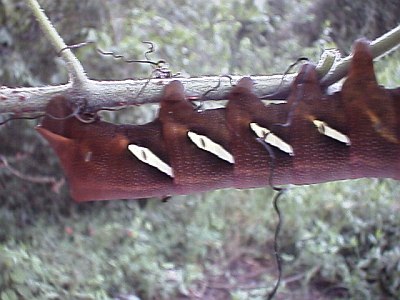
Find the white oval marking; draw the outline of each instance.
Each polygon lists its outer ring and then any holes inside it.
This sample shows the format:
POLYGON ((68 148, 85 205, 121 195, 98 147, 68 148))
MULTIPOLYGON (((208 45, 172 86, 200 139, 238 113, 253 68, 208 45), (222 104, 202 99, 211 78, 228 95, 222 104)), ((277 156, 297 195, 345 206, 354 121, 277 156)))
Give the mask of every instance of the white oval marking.
POLYGON ((318 120, 313 120, 313 123, 317 128, 320 133, 324 135, 339 141, 346 144, 346 145, 350 146, 351 144, 349 137, 342 133, 328 126, 325 122, 318 120))
POLYGON ((129 151, 138 159, 143 162, 151 166, 156 168, 160 171, 164 173, 173 178, 174 176, 172 168, 167 164, 163 161, 150 150, 147 148, 139 146, 133 144, 129 144, 128 147, 129 151))
POLYGON ((225 149, 220 145, 216 143, 206 136, 194 133, 195 132, 188 131, 187 135, 188 135, 189 139, 199 148, 209 152, 226 161, 232 164, 234 163, 234 157, 225 149))
POLYGON ((256 123, 250 123, 250 127, 257 136, 257 137, 261 138, 266 142, 271 145, 292 156, 294 156, 294 152, 292 146, 284 141, 276 135, 269 130, 269 129, 262 127, 256 123))

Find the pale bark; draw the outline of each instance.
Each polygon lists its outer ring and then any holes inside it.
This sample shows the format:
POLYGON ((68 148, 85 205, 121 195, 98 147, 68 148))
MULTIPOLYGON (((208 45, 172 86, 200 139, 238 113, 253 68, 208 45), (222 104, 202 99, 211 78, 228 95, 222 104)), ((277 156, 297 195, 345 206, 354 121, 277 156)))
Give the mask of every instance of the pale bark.
MULTIPOLYGON (((70 76, 70 82, 65 85, 37 87, 24 87, 16 88, 0 87, 0 113, 14 113, 18 115, 24 113, 42 113, 50 99, 55 95, 60 94, 71 98, 78 102, 85 99, 88 111, 108 107, 117 107, 123 105, 140 105, 146 103, 158 103, 163 86, 171 80, 178 79, 183 83, 187 96, 199 97, 222 81, 220 85, 215 91, 208 93, 204 100, 224 100, 231 87, 231 82, 226 78, 215 76, 206 76, 195 78, 146 79, 113 81, 98 81, 88 79, 82 66, 70 49, 65 49, 66 45, 43 12, 36 0, 26 0, 37 19, 44 33, 55 49, 61 56, 65 62, 70 76)), ((290 85, 296 74, 288 74, 287 76, 279 75, 251 76, 255 83, 255 93, 260 96, 275 94, 269 99, 285 99, 289 91, 290 85)), ((328 86, 338 81, 346 75, 351 56, 339 60, 329 53, 322 57, 317 69, 323 86, 328 86)), ((377 58, 388 53, 400 45, 400 25, 394 29, 371 43, 373 56, 377 58)), ((232 76, 233 84, 242 76, 232 76)))

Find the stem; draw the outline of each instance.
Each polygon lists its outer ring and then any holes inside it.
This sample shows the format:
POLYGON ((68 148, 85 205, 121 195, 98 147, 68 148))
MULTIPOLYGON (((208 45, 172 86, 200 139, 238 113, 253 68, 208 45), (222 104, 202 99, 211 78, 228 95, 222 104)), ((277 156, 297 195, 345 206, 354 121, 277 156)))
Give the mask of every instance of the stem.
MULTIPOLYGON (((378 58, 385 55, 399 47, 400 43, 400 25, 378 38, 371 42, 371 49, 374 59, 378 58)), ((352 54, 343 59, 320 81, 323 86, 328 86, 338 81, 346 76, 352 58, 352 54)))
POLYGON ((316 68, 319 78, 323 78, 325 76, 330 72, 336 61, 339 55, 338 51, 336 49, 334 50, 325 50, 322 54, 320 60, 317 65, 316 68))
POLYGON ((83 68, 83 67, 77 58, 67 46, 50 21, 37 1, 38 0, 25 0, 31 9, 41 28, 43 32, 47 38, 51 43, 55 49, 58 54, 59 52, 65 63, 73 85, 80 84, 87 81, 88 79, 83 68))

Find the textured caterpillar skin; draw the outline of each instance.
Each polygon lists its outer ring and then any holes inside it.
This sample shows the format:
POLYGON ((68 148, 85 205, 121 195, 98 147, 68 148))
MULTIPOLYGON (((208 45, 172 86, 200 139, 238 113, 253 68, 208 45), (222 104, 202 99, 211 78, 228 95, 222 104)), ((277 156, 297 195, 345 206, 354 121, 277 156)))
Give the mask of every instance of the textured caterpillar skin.
MULTIPOLYGON (((117 125, 100 121, 89 124, 82 123, 75 118, 70 118, 62 121, 45 118, 41 125, 37 129, 48 141, 58 155, 69 183, 71 196, 77 201, 151 197, 157 195, 165 195, 174 194, 175 189, 171 178, 135 158, 127 150, 128 144, 132 143, 152 149, 155 154, 168 161, 168 155, 161 138, 161 123, 157 120, 142 126, 128 125, 117 125)), ((50 103, 48 109, 53 115, 61 117, 69 115, 72 111, 64 97, 56 97, 50 103)))
POLYGON ((178 193, 185 194, 188 189, 194 192, 203 191, 206 185, 210 189, 215 189, 233 186, 233 166, 227 162, 206 151, 200 149, 190 141, 187 135, 188 130, 207 136, 225 147, 229 149, 229 133, 226 125, 224 109, 218 109, 201 112, 196 112, 193 107, 185 98, 183 87, 181 83, 177 81, 172 81, 165 89, 164 94, 159 113, 159 119, 162 124, 163 130, 163 137, 175 176, 174 181, 178 193))
MULTIPOLYGON (((48 141, 58 155, 68 180, 72 196, 76 201, 105 200, 128 198, 160 197, 178 194, 185 194, 228 187, 245 188, 263 186, 274 184, 307 184, 365 177, 386 177, 400 180, 400 89, 385 89, 377 85, 368 42, 359 40, 355 45, 354 56, 348 76, 340 92, 328 96, 320 87, 314 65, 305 64, 293 84, 286 104, 265 106, 252 91, 252 80, 245 77, 229 92, 227 108, 199 112, 186 100, 182 84, 178 81, 173 81, 164 88, 158 119, 145 125, 116 125, 98 120, 89 124, 82 123, 74 117, 58 120, 46 117, 37 129, 48 141), (256 123, 260 126, 267 128, 293 148, 294 156, 271 146, 269 151, 256 139, 256 135, 250 128, 250 123, 256 123), (148 148, 173 169, 173 178, 141 161, 127 150, 130 144, 148 148), (230 163, 209 152, 198 148, 188 137, 188 131, 205 136, 220 145, 234 157, 234 163, 230 163), (320 120, 349 137, 351 146, 319 133, 312 120, 320 120)), ((60 96, 50 100, 47 113, 59 117, 68 116, 72 111, 68 99, 60 96)))
POLYGON ((385 89, 377 85, 375 75, 373 69, 373 63, 367 45, 363 43, 356 43, 355 50, 354 64, 361 67, 350 69, 349 77, 346 81, 342 88, 343 102, 346 112, 346 117, 354 147, 351 148, 350 164, 353 170, 352 178, 356 178, 359 174, 356 170, 362 170, 362 175, 366 177, 388 177, 400 179, 400 149, 399 145, 400 137, 400 119, 399 115, 400 99, 398 95, 399 89, 393 91, 385 89))

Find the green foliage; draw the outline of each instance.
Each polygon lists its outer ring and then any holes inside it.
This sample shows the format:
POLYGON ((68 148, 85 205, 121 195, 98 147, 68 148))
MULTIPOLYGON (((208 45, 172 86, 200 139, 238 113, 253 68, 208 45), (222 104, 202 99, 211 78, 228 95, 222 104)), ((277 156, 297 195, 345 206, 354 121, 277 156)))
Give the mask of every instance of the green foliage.
POLYGON ((400 54, 398 50, 387 57, 382 59, 377 63, 375 68, 377 72, 377 76, 378 82, 383 84, 388 87, 395 88, 400 85, 400 54))
POLYGON ((385 180, 361 180, 346 183, 346 185, 332 184, 305 189, 306 188, 293 189, 294 197, 299 203, 297 211, 300 215, 310 215, 314 217, 295 221, 299 229, 295 241, 295 251, 291 254, 294 260, 293 269, 304 270, 304 265, 315 265, 307 273, 306 278, 320 285, 326 284, 335 285, 340 284, 339 289, 346 289, 350 296, 374 299, 385 293, 393 296, 398 295, 399 287, 398 269, 400 261, 398 240, 400 236, 398 228, 400 221, 397 204, 400 189, 397 182, 385 180), (367 185, 369 189, 361 189, 362 185, 367 185), (324 190, 330 192, 323 197, 324 190))
MULTIPOLYGON (((0 299, 120 299, 124 296, 133 299, 183 299, 198 296, 205 299, 263 299, 263 295, 272 288, 277 276, 273 250, 273 238, 277 219, 272 206, 273 191, 269 189, 216 191, 200 195, 173 198, 166 203, 151 199, 142 208, 139 201, 121 201, 76 204, 71 201, 65 184, 58 193, 51 184, 37 184, 21 180, 0 166, 0 299)), ((117 5, 115 1, 41 1, 68 44, 94 39, 104 50, 113 50, 130 58, 141 58, 148 47, 140 42, 148 39, 156 43, 157 52, 150 56, 155 60, 162 58, 168 61, 173 71, 198 75, 232 73, 264 74, 284 70, 297 57, 307 55, 316 61, 320 51, 319 45, 333 45, 328 33, 318 34, 317 47, 305 47, 298 43, 294 21, 312 6, 312 1, 232 1, 228 2, 183 0, 165 2, 123 1, 117 5)), ((399 184, 389 180, 358 180, 303 187, 293 187, 281 198, 280 206, 284 216, 284 222, 279 242, 284 262, 283 285, 280 290, 281 299, 307 299, 311 298, 394 299, 399 298, 400 247, 399 184)), ((14 46, 7 62, 1 57, 1 83, 12 85, 61 82, 65 79, 65 71, 45 40, 41 39, 39 30, 25 11, 18 8, 20 1, 0 1, 0 8, 7 8, 0 14, 14 46), (9 73, 15 61, 19 62, 13 75, 9 73)), ((59 180, 62 173, 54 154, 45 141, 32 130, 33 122, 15 121, 0 128, 0 154, 5 155, 13 166, 24 174, 53 176, 59 180)), ((148 66, 118 62, 111 58, 98 56, 92 46, 76 50, 91 78, 106 79, 149 76, 151 70, 148 66)), ((399 52, 377 63, 379 82, 399 87, 399 52)), ((146 122, 154 116, 155 107, 125 111, 122 115, 106 114, 108 118, 121 122, 146 122)), ((324 19, 323 27, 328 30, 332 23, 324 19)), ((312 22, 315 18, 310 13, 305 20, 312 22)))
MULTIPOLYGON (((21 228, 24 232, 23 237, 9 235, 3 242, 0 251, 1 276, 0 288, 8 298, 13 293, 26 299, 62 299, 67 297, 83 299, 104 299, 121 294, 137 295, 142 299, 169 299, 177 294, 186 295, 211 276, 229 276, 232 286, 239 285, 237 272, 246 272, 231 266, 232 262, 245 257, 273 266, 273 254, 270 245, 276 220, 271 204, 272 192, 268 189, 239 191, 216 191, 203 196, 177 197, 166 203, 151 201, 143 211, 136 202, 90 203, 78 205, 71 202, 68 216, 58 212, 59 220, 50 219, 46 210, 31 212, 36 219, 34 224, 21 228)), ((400 256, 398 225, 400 221, 398 206, 393 206, 400 192, 397 182, 385 180, 360 180, 343 183, 335 183, 306 187, 294 187, 286 193, 279 203, 285 220, 280 242, 284 264, 284 278, 303 273, 303 289, 330 287, 332 293, 339 289, 345 290, 347 295, 364 295, 371 298, 380 296, 383 287, 394 294, 399 290, 398 268, 400 256)), ((232 299, 257 299, 261 292, 249 290, 232 290, 232 299)), ((9 219, 10 226, 18 226, 16 219, 9 219)), ((274 280, 273 272, 268 280, 271 286, 274 280)), ((255 282, 265 285, 259 277, 255 282)))

